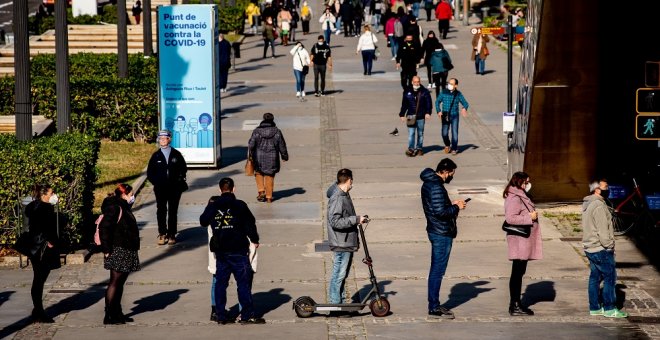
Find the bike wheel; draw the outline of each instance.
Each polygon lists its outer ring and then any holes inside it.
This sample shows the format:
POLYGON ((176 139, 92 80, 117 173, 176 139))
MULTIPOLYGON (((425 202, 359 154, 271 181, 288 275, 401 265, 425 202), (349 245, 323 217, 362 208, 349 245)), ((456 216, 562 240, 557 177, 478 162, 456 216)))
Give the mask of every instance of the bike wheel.
POLYGON ((637 217, 634 213, 618 212, 613 212, 612 215, 613 230, 615 236, 621 236, 626 234, 632 230, 636 223, 637 217))

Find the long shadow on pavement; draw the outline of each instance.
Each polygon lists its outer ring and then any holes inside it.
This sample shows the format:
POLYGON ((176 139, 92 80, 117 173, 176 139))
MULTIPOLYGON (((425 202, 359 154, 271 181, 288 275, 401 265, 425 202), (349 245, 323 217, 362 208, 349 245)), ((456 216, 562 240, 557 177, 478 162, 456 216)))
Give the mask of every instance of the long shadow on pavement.
POLYGON ((188 289, 177 289, 172 291, 162 292, 146 297, 139 299, 133 302, 138 305, 132 308, 131 307, 131 312, 126 316, 133 316, 142 313, 146 312, 150 312, 160 310, 164 310, 168 306, 174 303, 179 300, 180 296, 189 291, 188 289))
POLYGON ((477 282, 465 283, 459 283, 455 285, 451 288, 450 293, 444 307, 451 309, 455 308, 475 298, 480 294, 495 289, 493 288, 480 288, 479 286, 487 285, 491 282, 488 281, 475 281, 477 282))
MULTIPOLYGON (((372 288, 371 283, 365 285, 360 289, 351 297, 351 301, 358 303, 361 302, 362 298, 368 294, 372 288)), ((379 281, 378 284, 382 293, 383 297, 387 298, 391 295, 393 296, 398 293, 395 291, 386 291, 385 287, 393 282, 390 279, 385 281, 379 281)), ((375 294, 370 298, 372 299, 376 298, 375 294)), ((369 302, 367 300, 367 305, 369 302)))
POLYGON ((294 187, 296 188, 292 188, 284 190, 280 190, 276 191, 273 195, 275 199, 281 199, 292 196, 306 193, 306 189, 299 187, 294 187))
POLYGON ((555 301, 556 295, 556 291, 553 281, 540 281, 527 286, 524 293, 523 292, 522 301, 523 305, 530 306, 540 302, 551 302, 555 301))
POLYGON ((0 292, 0 306, 10 299, 10 296, 16 292, 14 291, 2 291, 4 292, 0 292))

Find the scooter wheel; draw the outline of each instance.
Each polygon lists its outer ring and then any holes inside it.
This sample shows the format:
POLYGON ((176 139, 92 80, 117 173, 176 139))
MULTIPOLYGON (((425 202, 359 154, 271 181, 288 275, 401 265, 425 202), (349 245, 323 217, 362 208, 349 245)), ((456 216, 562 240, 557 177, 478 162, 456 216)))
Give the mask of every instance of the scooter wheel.
POLYGON ((372 314, 373 315, 377 317, 383 317, 387 315, 389 313, 390 309, 390 305, 387 299, 385 298, 377 298, 379 299, 374 299, 371 301, 369 306, 372 314))
POLYGON ((304 296, 297 299, 294 303, 294 310, 298 317, 303 318, 308 318, 313 314, 315 302, 313 299, 307 296, 304 296))

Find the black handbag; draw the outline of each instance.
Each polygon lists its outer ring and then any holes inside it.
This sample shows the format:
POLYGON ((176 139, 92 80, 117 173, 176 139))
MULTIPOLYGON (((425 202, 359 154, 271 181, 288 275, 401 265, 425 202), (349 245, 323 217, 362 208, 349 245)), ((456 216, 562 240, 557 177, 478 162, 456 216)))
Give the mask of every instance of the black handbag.
MULTIPOLYGON (((525 238, 529 238, 533 224, 515 225, 509 224, 505 219, 502 226, 502 230, 506 232, 508 236, 509 235, 521 236, 525 238)), ((520 197, 522 203, 529 212, 529 208, 526 205, 520 197)))
POLYGON ((40 259, 46 246, 47 241, 42 233, 33 236, 30 232, 25 232, 20 234, 15 243, 13 249, 26 256, 30 257, 34 257, 38 255, 40 259))
POLYGON ((452 64, 447 56, 443 56, 442 58, 442 62, 444 67, 447 71, 451 70, 454 68, 453 64, 452 64))

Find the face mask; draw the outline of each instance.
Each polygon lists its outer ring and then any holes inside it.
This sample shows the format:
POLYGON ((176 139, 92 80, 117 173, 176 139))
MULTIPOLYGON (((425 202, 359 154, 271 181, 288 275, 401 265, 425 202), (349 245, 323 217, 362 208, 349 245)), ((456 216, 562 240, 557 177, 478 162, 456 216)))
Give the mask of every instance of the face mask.
POLYGON ((600 195, 604 198, 608 198, 609 196, 609 192, 610 192, 609 188, 608 190, 602 190, 601 188, 600 192, 601 191, 600 195))
POLYGON ((525 186, 524 190, 526 191, 524 192, 529 192, 531 189, 532 185, 531 183, 527 183, 525 186))
POLYGON ((453 179, 453 175, 448 175, 444 182, 445 184, 449 184, 452 180, 453 179))
POLYGON ((416 91, 422 86, 418 85, 414 85, 412 86, 415 91, 416 91))
POLYGON ((49 202, 50 204, 55 205, 59 202, 59 199, 57 195, 55 194, 54 194, 50 197, 49 202))
POLYGON ((451 91, 455 90, 454 89, 454 86, 451 84, 447 84, 447 89, 451 91))
POLYGON ((324 43, 324 41, 319 41, 318 43, 319 45, 323 45, 324 43))
POLYGON ((135 201, 135 196, 131 196, 127 201, 129 205, 132 205, 135 201))

